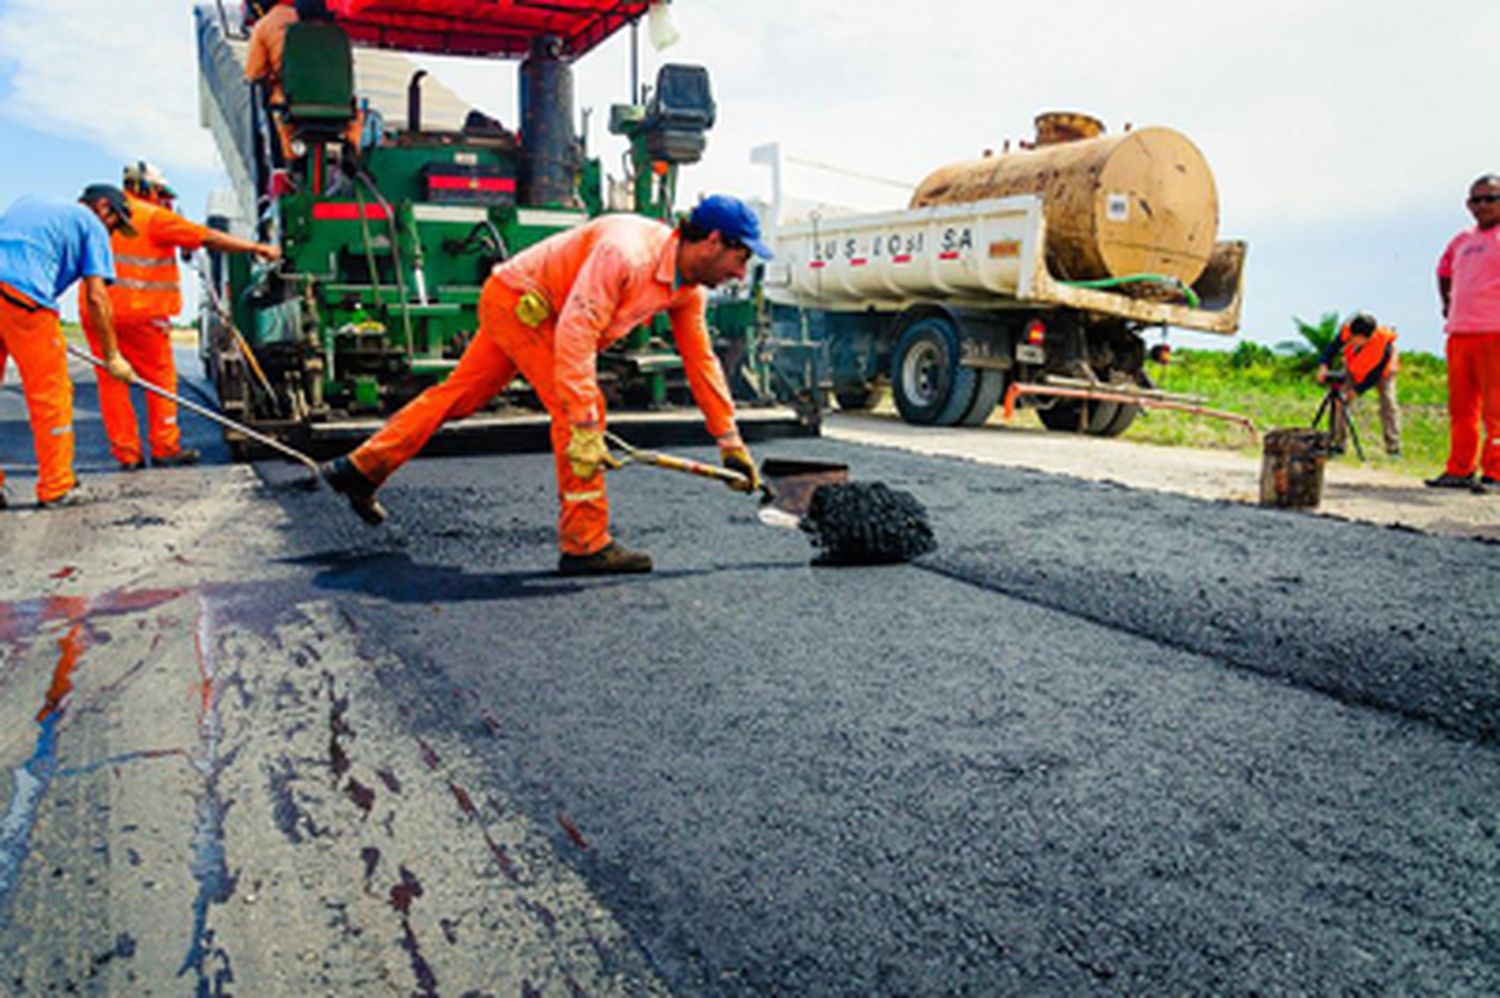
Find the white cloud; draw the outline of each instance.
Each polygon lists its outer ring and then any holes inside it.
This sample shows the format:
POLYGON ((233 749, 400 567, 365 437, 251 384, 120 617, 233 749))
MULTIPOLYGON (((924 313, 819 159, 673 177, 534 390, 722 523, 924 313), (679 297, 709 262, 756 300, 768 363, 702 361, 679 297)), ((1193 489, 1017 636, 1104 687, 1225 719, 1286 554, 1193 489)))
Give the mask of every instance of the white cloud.
POLYGON ((217 165, 212 143, 198 124, 196 66, 191 11, 184 5, 156 0, 127 4, 105 0, 11 0, 0 13, 0 63, 8 77, 9 92, 0 115, 32 128, 92 141, 125 160, 147 157, 167 169, 208 169, 217 165))

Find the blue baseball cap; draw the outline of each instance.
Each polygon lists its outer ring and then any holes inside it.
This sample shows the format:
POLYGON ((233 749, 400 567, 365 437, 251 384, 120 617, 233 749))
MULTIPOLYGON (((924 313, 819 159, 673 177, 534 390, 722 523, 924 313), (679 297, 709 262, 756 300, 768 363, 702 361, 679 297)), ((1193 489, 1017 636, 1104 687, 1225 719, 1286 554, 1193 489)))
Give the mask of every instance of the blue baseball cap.
POLYGON ((724 239, 736 241, 750 248, 755 255, 766 260, 773 259, 774 253, 761 241, 759 224, 755 214, 743 201, 732 196, 715 194, 703 198, 690 214, 690 224, 705 232, 718 231, 724 239))

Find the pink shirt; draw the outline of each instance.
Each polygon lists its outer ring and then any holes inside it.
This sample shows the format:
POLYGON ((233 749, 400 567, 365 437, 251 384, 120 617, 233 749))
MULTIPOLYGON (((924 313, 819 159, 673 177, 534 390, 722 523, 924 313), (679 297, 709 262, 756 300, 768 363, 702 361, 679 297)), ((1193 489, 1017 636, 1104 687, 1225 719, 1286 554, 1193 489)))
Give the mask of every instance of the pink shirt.
POLYGON ((1439 261, 1436 275, 1452 280, 1446 332, 1452 334, 1487 332, 1500 332, 1500 225, 1487 230, 1472 228, 1460 233, 1451 241, 1439 261))
POLYGON ((596 354, 659 312, 666 311, 693 397, 704 414, 709 432, 722 442, 738 439, 730 393, 705 324, 706 291, 700 286, 676 287, 678 238, 674 230, 662 222, 631 214, 606 215, 534 245, 494 268, 492 276, 519 292, 538 291, 548 303, 553 328, 556 384, 570 424, 593 425, 603 420, 603 399, 597 384, 596 354))

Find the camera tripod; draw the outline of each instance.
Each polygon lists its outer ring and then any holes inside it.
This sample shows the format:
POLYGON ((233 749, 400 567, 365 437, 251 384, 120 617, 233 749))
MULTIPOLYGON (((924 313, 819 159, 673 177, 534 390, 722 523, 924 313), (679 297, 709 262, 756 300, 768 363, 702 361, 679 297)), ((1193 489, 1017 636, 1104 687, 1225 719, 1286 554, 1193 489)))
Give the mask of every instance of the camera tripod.
POLYGON ((1326 413, 1328 422, 1328 431, 1334 443, 1334 453, 1341 452, 1339 427, 1343 427, 1360 461, 1364 461, 1365 457, 1356 426, 1350 416, 1348 405, 1343 393, 1344 381, 1330 379, 1324 396, 1311 424, 1312 429, 1318 429, 1326 413))

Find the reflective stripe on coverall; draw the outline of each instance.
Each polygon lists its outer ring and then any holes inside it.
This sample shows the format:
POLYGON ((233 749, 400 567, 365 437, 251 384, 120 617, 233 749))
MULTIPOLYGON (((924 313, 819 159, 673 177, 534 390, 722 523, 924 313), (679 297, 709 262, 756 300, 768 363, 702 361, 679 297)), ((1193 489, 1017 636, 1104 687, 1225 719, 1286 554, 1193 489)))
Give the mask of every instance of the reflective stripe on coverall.
POLYGON ((45 503, 61 496, 77 485, 73 470, 74 442, 72 419, 73 386, 67 371, 67 355, 57 312, 34 305, 29 298, 9 286, 0 283, 0 377, 4 372, 7 356, 14 358, 21 377, 38 466, 36 498, 45 503))
POLYGON ((412 401, 349 457, 363 475, 378 484, 418 452, 443 422, 473 413, 506 386, 519 369, 552 417, 551 433, 561 506, 559 522, 560 546, 565 553, 588 555, 609 544, 607 495, 602 473, 587 481, 574 475, 564 453, 575 425, 603 428, 606 413, 596 374, 597 353, 660 311, 667 311, 692 393, 710 432, 724 446, 740 443, 731 398, 704 323, 704 289, 675 287, 678 236, 662 223, 629 214, 598 219, 535 245, 495 269, 483 288, 479 307, 480 331, 449 378, 412 401), (548 317, 530 325, 516 317, 517 304, 526 291, 544 296, 548 317))
MULTIPOLYGON (((120 352, 142 378, 175 394, 177 379, 170 338, 170 321, 182 308, 176 253, 179 248, 195 250, 202 246, 211 230, 176 214, 172 209, 129 196, 136 237, 117 232, 110 235, 118 279, 108 287, 120 352)), ((145 457, 128 385, 111 378, 98 378, 99 403, 112 454, 122 464, 136 464, 145 457)), ((172 456, 181 450, 176 402, 150 393, 146 398, 149 450, 157 459, 172 456)), ((102 356, 102 344, 86 307, 79 303, 83 329, 96 356, 102 356)))

